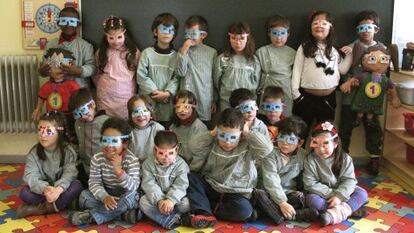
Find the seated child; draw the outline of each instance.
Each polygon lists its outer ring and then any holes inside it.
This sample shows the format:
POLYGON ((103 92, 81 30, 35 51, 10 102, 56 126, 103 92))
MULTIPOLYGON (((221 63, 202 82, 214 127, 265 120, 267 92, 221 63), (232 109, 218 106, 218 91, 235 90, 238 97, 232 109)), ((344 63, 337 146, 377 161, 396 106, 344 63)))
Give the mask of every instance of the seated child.
POLYGON ((138 160, 127 148, 131 129, 127 122, 123 120, 115 118, 110 118, 102 125, 101 136, 101 144, 102 152, 96 154, 92 157, 91 164, 89 182, 89 189, 83 191, 79 198, 79 207, 86 210, 74 212, 69 215, 69 221, 74 225, 88 224, 93 223, 102 224, 110 221, 122 215, 123 219, 132 224, 135 224, 140 215, 136 210, 138 206, 138 189, 140 181, 140 174, 139 176, 140 165, 138 160))
POLYGON ((100 150, 101 129, 103 124, 108 118, 104 111, 97 111, 95 102, 94 102, 91 91, 87 88, 81 88, 73 93, 70 99, 69 108, 73 113, 73 117, 75 118, 75 130, 78 141, 78 153, 81 164, 79 164, 78 169, 79 173, 77 178, 83 183, 84 187, 88 187, 88 183, 90 167, 90 162, 93 155, 98 153, 100 150))
POLYGON ((259 208, 266 214, 278 225, 285 219, 299 221, 313 221, 319 218, 319 212, 315 209, 304 209, 305 205, 304 194, 299 190, 298 179, 302 173, 306 151, 301 147, 307 135, 307 127, 304 121, 297 117, 292 117, 279 121, 279 134, 274 148, 271 154, 262 160, 262 172, 264 187, 266 191, 256 189, 254 195, 259 208))
POLYGON ((190 201, 191 210, 190 214, 182 216, 181 224, 199 228, 211 227, 217 222, 216 217, 223 220, 234 221, 253 221, 257 218, 257 214, 250 201, 250 198, 257 181, 257 171, 255 165, 255 160, 266 156, 272 151, 273 147, 269 137, 257 132, 250 131, 247 124, 244 123, 243 115, 237 109, 229 108, 222 112, 219 118, 217 126, 214 130, 203 132, 193 137, 189 142, 189 149, 194 156, 190 166, 192 173, 189 174, 189 187, 187 190, 187 196, 190 201))
POLYGON ((75 59, 71 51, 60 48, 49 48, 44 56, 45 62, 50 68, 49 75, 50 79, 40 87, 39 92, 37 105, 32 114, 32 118, 36 121, 38 121, 44 104, 46 100, 46 111, 58 111, 63 113, 65 117, 66 132, 70 142, 75 142, 76 138, 73 126, 74 121, 69 109, 69 101, 70 97, 74 91, 80 88, 79 84, 73 80, 66 80, 65 75, 62 69, 62 65, 71 66, 74 62, 75 59))
POLYGON ((260 62, 262 73, 259 88, 259 92, 262 93, 262 100, 263 98, 263 90, 272 85, 281 87, 285 93, 284 99, 285 107, 283 111, 284 115, 289 116, 292 114, 292 110, 293 104, 291 88, 292 70, 296 54, 295 50, 290 47, 286 44, 289 36, 290 22, 288 18, 278 15, 277 15, 267 20, 266 26, 269 38, 271 43, 260 48, 255 52, 260 62))
POLYGON ((72 147, 64 141, 64 120, 62 114, 51 112, 41 116, 38 125, 38 132, 37 136, 39 143, 32 148, 27 156, 23 179, 27 185, 22 188, 20 192, 20 197, 23 202, 16 210, 16 218, 23 218, 27 216, 48 214, 58 212, 64 209, 74 200, 79 196, 83 189, 82 185, 76 178, 77 174, 76 165, 76 153, 72 147))
POLYGON ((129 99, 127 104, 128 108, 129 122, 132 128, 130 141, 128 149, 138 158, 141 165, 148 157, 152 157, 154 145, 154 138, 157 132, 166 129, 162 125, 157 122, 152 120, 153 118, 153 103, 152 99, 148 96, 144 95, 135 95, 129 99))
POLYGON ((154 156, 146 160, 142 166, 142 188, 145 193, 140 200, 140 208, 145 215, 163 227, 171 230, 180 224, 180 215, 189 211, 189 201, 185 196, 189 184, 187 175, 189 172, 189 168, 185 161, 178 155, 179 146, 177 137, 173 131, 158 131, 155 137, 154 156))
POLYGON ((198 117, 196 109, 197 105, 197 100, 195 96, 192 92, 183 90, 178 92, 174 100, 175 109, 175 113, 172 119, 172 125, 170 126, 170 130, 177 134, 179 145, 179 155, 183 157, 187 163, 190 163, 192 159, 192 156, 188 150, 188 142, 191 137, 203 131, 207 131, 207 128, 204 124, 198 117))
POLYGON ((262 100, 261 109, 264 113, 257 116, 258 119, 262 120, 267 127, 270 137, 273 143, 277 142, 278 130, 278 122, 286 117, 282 113, 284 110, 284 92, 281 87, 271 86, 266 87, 262 96, 262 100))
POLYGON ((330 122, 324 122, 316 125, 312 131, 310 148, 312 148, 311 152, 307 155, 304 164, 303 178, 304 188, 307 192, 306 199, 306 205, 311 208, 315 208, 322 213, 320 217, 320 226, 339 223, 347 219, 352 214, 355 216, 364 216, 364 210, 362 207, 368 202, 368 193, 362 188, 357 186, 352 159, 349 155, 342 151, 341 142, 336 129, 330 122))
POLYGON ((243 115, 244 120, 249 130, 254 132, 258 132, 270 138, 270 136, 266 126, 263 122, 256 117, 258 108, 256 101, 256 95, 252 93, 252 92, 245 88, 240 88, 233 91, 230 96, 229 101, 231 107, 239 110, 243 115))

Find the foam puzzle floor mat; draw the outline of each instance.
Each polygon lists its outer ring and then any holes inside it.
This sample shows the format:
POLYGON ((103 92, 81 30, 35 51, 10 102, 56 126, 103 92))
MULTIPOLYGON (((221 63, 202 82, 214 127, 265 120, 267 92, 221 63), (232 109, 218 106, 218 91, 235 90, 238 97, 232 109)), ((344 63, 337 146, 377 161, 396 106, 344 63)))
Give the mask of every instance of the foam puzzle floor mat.
POLYGON ((265 221, 257 221, 249 223, 237 223, 220 221, 214 228, 198 229, 183 227, 179 227, 173 230, 167 231, 148 220, 144 220, 135 225, 130 225, 121 221, 115 221, 107 224, 97 225, 87 225, 76 227, 68 223, 67 218, 68 212, 64 211, 58 214, 54 214, 43 216, 33 216, 22 219, 16 219, 16 214, 15 210, 21 203, 18 194, 21 187, 24 164, 0 164, 0 233, 17 232, 29 232, 33 233, 54 232, 64 233, 65 232, 88 232, 92 233, 103 232, 115 232, 130 233, 134 232, 145 233, 159 233, 164 232, 177 233, 188 233, 192 232, 203 233, 232 233, 245 232, 266 233, 305 232, 309 233, 322 232, 348 233, 357 232, 363 233, 376 232, 414 232, 414 195, 405 191, 397 184, 388 178, 383 176, 374 177, 370 176, 362 169, 356 169, 359 185, 367 190, 369 194, 369 201, 366 207, 368 211, 368 215, 364 218, 358 219, 349 219, 339 224, 321 228, 317 222, 311 223, 288 221, 278 226, 275 226, 265 221))

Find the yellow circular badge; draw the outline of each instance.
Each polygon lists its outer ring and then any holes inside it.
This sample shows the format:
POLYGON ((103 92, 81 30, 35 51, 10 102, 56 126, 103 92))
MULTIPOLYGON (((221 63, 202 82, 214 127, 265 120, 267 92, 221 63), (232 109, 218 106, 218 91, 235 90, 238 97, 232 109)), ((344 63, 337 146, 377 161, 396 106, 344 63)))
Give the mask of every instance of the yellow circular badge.
POLYGON ((366 84, 365 91, 366 95, 370 98, 374 98, 378 97, 381 93, 382 89, 379 83, 370 82, 366 84))
POLYGON ((61 95, 57 92, 55 92, 53 93, 49 96, 47 102, 48 100, 49 107, 50 105, 53 109, 58 110, 62 107, 62 101, 63 103, 61 95))

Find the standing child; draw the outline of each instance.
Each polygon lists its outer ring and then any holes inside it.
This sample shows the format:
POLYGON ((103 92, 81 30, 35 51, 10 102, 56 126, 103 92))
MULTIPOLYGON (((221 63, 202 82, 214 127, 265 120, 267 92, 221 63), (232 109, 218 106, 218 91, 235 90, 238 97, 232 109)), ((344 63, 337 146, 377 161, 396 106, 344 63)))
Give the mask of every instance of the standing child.
MULTIPOLYGON (((342 102, 341 119, 339 127, 339 132, 342 142, 342 147, 345 152, 349 154, 349 148, 351 141, 353 127, 350 127, 356 119, 356 112, 351 110, 351 102, 355 94, 356 89, 346 88, 352 81, 351 77, 361 72, 362 72, 361 62, 362 58, 354 56, 353 66, 352 66, 348 75, 347 76, 347 81, 340 87, 343 93, 342 102)), ((375 36, 380 30, 380 19, 377 13, 373 11, 361 11, 356 16, 355 21, 355 25, 358 35, 358 39, 349 45, 348 46, 353 47, 355 43, 358 43, 366 49, 372 46, 378 45, 385 47, 381 42, 375 41, 375 36)), ((383 139, 383 135, 380 123, 378 117, 374 115, 372 119, 369 123, 365 120, 363 120, 365 133, 366 149, 370 154, 369 171, 374 175, 378 174, 379 170, 379 158, 382 152, 383 139)))
POLYGON ((20 192, 20 197, 23 202, 23 204, 17 208, 16 213, 17 218, 21 218, 33 215, 41 215, 59 212, 64 209, 74 200, 79 196, 83 189, 82 185, 76 178, 77 174, 76 165, 76 153, 73 148, 64 141, 64 120, 61 114, 51 112, 41 116, 38 125, 38 144, 31 149, 27 157, 23 179, 27 186, 24 186, 20 192))
POLYGON ((123 120, 115 118, 110 118, 102 125, 101 136, 101 144, 102 152, 95 154, 91 161, 91 165, 89 183, 89 189, 83 191, 79 198, 79 202, 80 208, 86 210, 74 212, 69 215, 69 221, 74 225, 88 224, 93 223, 102 224, 110 221, 122 215, 128 223, 135 224, 139 215, 135 210, 138 206, 138 194, 137 190, 139 186, 140 180, 139 174, 140 166, 138 159, 127 149, 131 129, 127 122, 123 120))
POLYGON ((178 21, 171 13, 162 13, 155 18, 151 28, 155 41, 154 46, 148 48, 143 51, 140 60, 137 72, 138 77, 137 82, 139 86, 139 93, 142 95, 149 95, 155 101, 154 112, 156 117, 155 119, 165 127, 169 126, 169 121, 173 113, 172 99, 178 88, 178 80, 175 73, 177 55, 173 48, 172 42, 176 36, 178 28, 178 21))
POLYGON ((155 137, 154 157, 149 158, 143 163, 142 168, 143 177, 141 186, 145 194, 140 200, 140 209, 151 219, 165 228, 172 229, 180 224, 180 218, 181 214, 188 212, 190 208, 188 199, 185 196, 189 183, 187 175, 189 172, 189 168, 185 161, 178 155, 179 146, 177 136, 172 131, 158 131, 155 137))
POLYGON ((70 142, 76 142, 76 137, 73 126, 74 120, 69 110, 69 100, 73 92, 79 89, 79 84, 73 80, 65 80, 65 74, 62 67, 65 66, 70 66, 74 64, 74 58, 71 52, 65 49, 59 48, 49 48, 44 56, 45 62, 50 68, 49 77, 50 75, 50 80, 42 85, 39 90, 38 101, 37 105, 32 114, 32 118, 36 121, 39 119, 43 105, 46 101, 46 109, 48 112, 53 111, 58 111, 64 113, 67 137, 70 142))
POLYGON ((244 121, 243 116, 237 109, 229 108, 222 112, 219 118, 217 127, 213 130, 204 132, 194 136, 189 142, 189 149, 194 156, 190 166, 192 172, 189 176, 190 185, 187 191, 187 196, 190 201, 191 211, 190 215, 183 216, 182 223, 198 228, 211 227, 217 222, 216 217, 223 220, 234 221, 253 221, 257 218, 257 214, 249 200, 257 182, 257 171, 255 165, 255 160, 266 156, 272 151, 273 147, 269 138, 260 133, 250 131, 244 121))
POLYGON ((292 69, 295 58, 295 50, 285 44, 290 34, 289 32, 290 28, 290 22, 288 18, 278 15, 276 15, 268 20, 266 26, 267 31, 270 38, 271 44, 264 46, 257 50, 256 54, 260 62, 262 71, 262 75, 260 83, 259 91, 263 96, 263 91, 270 85, 281 87, 285 94, 284 99, 285 107, 283 112, 285 116, 290 116, 292 113, 293 102, 291 88, 292 69))
POLYGON ((244 120, 246 125, 250 131, 260 133, 270 138, 269 133, 265 124, 260 120, 256 117, 258 108, 256 101, 256 95, 252 93, 252 92, 245 88, 241 88, 233 91, 230 96, 229 101, 231 107, 239 110, 243 115, 244 120))
POLYGON ((157 122, 152 120, 153 118, 153 103, 151 98, 147 96, 143 95, 134 95, 128 102, 128 106, 129 122, 132 127, 131 136, 129 145, 129 149, 139 160, 141 165, 149 156, 151 158, 153 153, 154 143, 154 139, 157 132, 166 129, 162 125, 157 122))
POLYGON ((178 53, 178 63, 177 74, 182 77, 180 84, 180 90, 187 90, 193 92, 198 102, 197 108, 197 113, 200 119, 208 126, 210 126, 211 116, 216 110, 216 106, 214 98, 214 89, 212 73, 213 69, 213 64, 217 56, 216 50, 204 44, 203 42, 206 38, 208 34, 208 22, 203 16, 193 15, 186 20, 185 27, 185 41, 178 53))
POLYGON ((188 149, 188 142, 192 136, 204 131, 207 131, 207 128, 202 121, 198 119, 196 110, 197 104, 197 100, 195 96, 192 92, 186 91, 179 91, 176 96, 174 100, 175 108, 175 113, 172 119, 172 124, 169 129, 177 135, 179 144, 179 155, 183 157, 188 164, 190 164, 192 159, 192 155, 188 149))
POLYGON ((280 132, 278 136, 276 144, 271 154, 262 160, 262 166, 263 184, 266 191, 256 189, 254 194, 260 209, 262 209, 278 226, 285 219, 299 221, 313 221, 319 218, 319 212, 315 209, 304 209, 305 205, 305 196, 299 189, 298 180, 301 176, 306 151, 301 147, 306 137, 307 129, 306 123, 302 120, 296 117, 291 117, 280 121, 279 128, 280 132))
POLYGON ((99 152, 100 150, 101 129, 103 124, 108 118, 104 111, 97 111, 95 102, 94 102, 91 91, 86 88, 81 88, 73 93, 70 100, 69 107, 72 112, 75 119, 75 130, 79 145, 78 150, 79 158, 81 163, 78 167, 79 174, 78 175, 78 179, 83 183, 84 187, 88 187, 88 183, 91 159, 93 155, 99 152))
POLYGON ((334 126, 329 122, 324 122, 316 125, 312 131, 311 146, 312 150, 305 159, 303 175, 304 188, 308 193, 306 197, 306 204, 310 207, 326 213, 321 214, 320 219, 321 226, 339 223, 347 219, 351 214, 358 215, 363 215, 365 210, 360 208, 368 202, 368 194, 364 189, 357 186, 352 159, 348 154, 342 151, 340 139, 334 126))
POLYGON ((104 35, 101 46, 96 53, 96 62, 98 69, 98 73, 92 78, 97 88, 97 110, 104 110, 108 116, 117 117, 124 119, 128 119, 127 102, 132 96, 136 94, 136 82, 135 78, 140 52, 135 44, 129 36, 127 31, 125 21, 121 18, 110 16, 103 22, 104 35))
POLYGON ((213 75, 215 87, 219 95, 220 111, 222 111, 229 107, 229 98, 233 90, 240 88, 246 88, 256 95, 257 94, 260 80, 260 62, 254 54, 255 50, 255 46, 253 37, 251 34, 250 26, 244 22, 237 22, 230 26, 227 37, 228 38, 225 51, 221 54, 219 56, 214 67, 213 75))
POLYGON ((292 77, 292 94, 295 101, 293 111, 293 113, 303 118, 310 128, 314 120, 318 122, 328 120, 333 120, 335 116, 336 101, 335 90, 339 83, 340 78, 340 74, 345 74, 351 65, 352 59, 352 55, 347 55, 344 61, 334 46, 334 29, 332 19, 329 13, 324 11, 316 11, 311 16, 309 28, 306 38, 299 48, 296 54, 292 77))
MULTIPOLYGON (((89 87, 90 83, 90 77, 95 73, 95 63, 93 55, 93 46, 89 43, 78 36, 78 30, 81 22, 79 13, 74 7, 65 7, 60 11, 58 24, 61 29, 61 34, 59 38, 56 38, 47 43, 46 51, 50 48, 62 48, 72 52, 75 59, 75 65, 63 65, 62 69, 67 79, 76 80, 81 87, 89 87)), ((39 69, 40 76, 50 76, 51 68, 47 63, 42 63, 39 69)))
POLYGON ((271 86, 267 86, 264 90, 262 97, 261 109, 265 114, 258 114, 258 119, 262 120, 267 127, 268 132, 272 142, 275 143, 277 139, 278 133, 278 122, 286 117, 282 113, 284 109, 284 93, 282 87, 271 86))

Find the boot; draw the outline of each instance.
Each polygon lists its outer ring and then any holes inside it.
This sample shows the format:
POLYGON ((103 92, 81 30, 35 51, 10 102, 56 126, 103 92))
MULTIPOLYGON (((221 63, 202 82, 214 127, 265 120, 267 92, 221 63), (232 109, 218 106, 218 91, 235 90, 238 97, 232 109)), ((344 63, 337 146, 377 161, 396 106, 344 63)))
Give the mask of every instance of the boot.
POLYGON ((131 224, 135 224, 140 220, 142 219, 143 215, 142 211, 139 209, 132 209, 127 211, 121 215, 121 219, 126 222, 131 224))
POLYGON ((295 215, 293 220, 298 221, 308 222, 312 222, 316 221, 319 217, 319 212, 317 209, 313 208, 307 208, 305 209, 299 209, 294 211, 296 211, 296 215, 295 215))
POLYGON ((350 217, 352 213, 352 209, 351 208, 346 202, 342 202, 342 203, 332 208, 328 209, 325 213, 321 214, 320 219, 320 225, 323 226, 336 224, 341 222, 345 220, 349 217, 350 217))
POLYGON ((363 206, 361 207, 357 210, 352 213, 351 217, 354 218, 362 218, 366 216, 367 216, 367 211, 365 207, 363 206))
POLYGON ((253 191, 252 202, 255 208, 256 207, 270 218, 276 225, 280 225, 284 220, 283 216, 278 205, 271 200, 268 194, 263 190, 259 189, 256 189, 253 191))
POLYGON ((380 158, 378 155, 371 155, 370 159, 369 164, 368 170, 371 175, 376 176, 377 176, 379 172, 379 168, 380 158))
POLYGON ((88 210, 80 211, 78 211, 70 213, 68 219, 71 224, 76 226, 86 224, 90 224, 95 222, 95 221, 89 209, 88 210))
POLYGON ((18 207, 16 211, 16 217, 19 218, 23 218, 29 216, 39 215, 43 215, 56 212, 54 207, 53 204, 54 203, 49 203, 45 202, 35 205, 23 204, 18 207))

